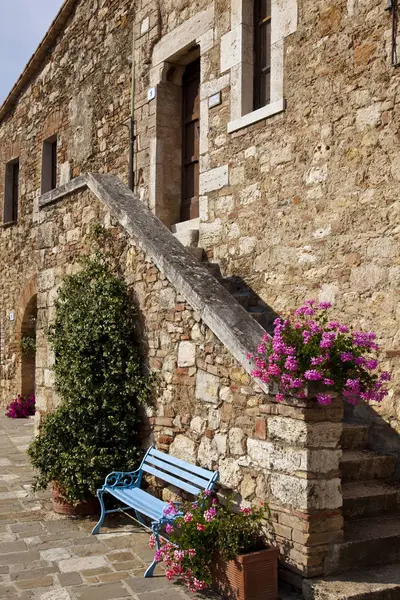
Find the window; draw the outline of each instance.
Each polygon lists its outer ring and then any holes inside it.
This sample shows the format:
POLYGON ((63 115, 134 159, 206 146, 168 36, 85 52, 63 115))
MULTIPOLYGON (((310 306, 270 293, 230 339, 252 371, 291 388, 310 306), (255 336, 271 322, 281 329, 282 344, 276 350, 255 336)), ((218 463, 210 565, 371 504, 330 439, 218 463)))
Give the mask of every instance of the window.
POLYGON ((4 223, 8 223, 17 222, 18 218, 19 187, 19 159, 16 159, 6 164, 5 177, 4 204, 4 212, 3 217, 4 223))
POLYGON ((254 5, 254 111, 266 105, 270 102, 271 64, 271 0, 255 0, 254 5))
POLYGON ((42 159, 41 193, 43 194, 57 187, 57 136, 55 135, 43 142, 42 159))
POLYGON ((297 31, 298 0, 231 0, 231 30, 221 37, 221 74, 230 70, 231 96, 230 122, 228 124, 228 132, 233 132, 279 113, 285 110, 284 89, 285 39, 297 31))

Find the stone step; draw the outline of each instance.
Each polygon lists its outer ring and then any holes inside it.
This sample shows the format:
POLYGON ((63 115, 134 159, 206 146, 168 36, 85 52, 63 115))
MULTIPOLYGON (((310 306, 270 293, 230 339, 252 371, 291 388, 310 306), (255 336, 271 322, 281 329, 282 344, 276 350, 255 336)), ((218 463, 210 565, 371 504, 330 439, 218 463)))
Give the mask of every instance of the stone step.
POLYGON ((400 483, 394 482, 389 483, 371 480, 373 481, 355 482, 350 482, 344 483, 342 487, 343 495, 343 515, 345 519, 358 519, 381 515, 388 513, 396 513, 400 507, 400 483))
POLYGON ((247 309, 249 304, 250 296, 249 292, 245 291, 236 291, 238 292, 233 292, 233 296, 237 301, 242 306, 247 309))
POLYGON ((326 572, 330 574, 344 572, 352 568, 358 568, 400 561, 400 515, 388 517, 365 519, 358 521, 345 522, 344 535, 344 542, 333 544, 330 549, 326 564, 326 572))
POLYGON ((360 449, 364 449, 366 445, 368 436, 369 426, 367 425, 355 423, 348 423, 344 422, 343 425, 343 430, 341 440, 341 446, 343 450, 360 449))
POLYGON ((330 577, 305 580, 303 583, 303 594, 304 600, 400 600, 400 563, 380 567, 357 570, 330 577))
MULTIPOLYGON (((202 264, 209 272, 211 274, 217 279, 221 279, 221 273, 219 264, 206 262, 203 261, 202 264)), ((222 283, 222 281, 219 282, 222 283)))
POLYGON ((189 247, 188 249, 196 259, 200 262, 201 262, 203 258, 204 252, 203 248, 195 247, 189 247))
POLYGON ((248 310, 249 314, 259 323, 260 323, 262 326, 264 322, 266 317, 265 312, 259 307, 250 307, 248 310))
POLYGON ((341 471, 342 483, 350 481, 362 481, 376 479, 389 479, 395 472, 397 461, 397 457, 392 455, 386 455, 367 450, 347 450, 343 452, 341 463, 341 471))

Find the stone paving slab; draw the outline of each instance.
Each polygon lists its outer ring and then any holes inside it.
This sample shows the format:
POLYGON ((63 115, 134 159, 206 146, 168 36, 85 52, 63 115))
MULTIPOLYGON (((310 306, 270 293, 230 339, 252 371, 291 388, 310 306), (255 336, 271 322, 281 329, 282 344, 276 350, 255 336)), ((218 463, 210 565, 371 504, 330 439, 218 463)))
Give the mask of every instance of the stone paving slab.
MULTIPOLYGON (((50 493, 33 494, 30 485, 33 475, 25 449, 33 435, 33 419, 9 420, 0 410, 0 600, 122 600, 128 598, 136 600, 184 600, 206 598, 217 600, 219 596, 210 593, 194 595, 168 581, 163 574, 162 567, 157 567, 154 578, 145 579, 142 575, 154 556, 148 545, 148 534, 126 518, 109 518, 100 535, 91 536, 91 531, 96 521, 94 518, 73 518, 57 515, 51 511, 50 493)), ((282 600, 290 597, 283 594, 282 600)))
POLYGON ((95 518, 69 518, 52 513, 49 493, 33 494, 30 485, 33 474, 25 451, 33 435, 33 420, 12 420, 5 417, 4 412, 0 412, 0 600, 119 600, 130 598, 137 600, 186 600, 196 597, 166 580, 161 567, 157 568, 155 577, 145 580, 143 575, 154 554, 148 546, 148 534, 132 522, 118 518, 111 519, 100 535, 91 537, 91 530, 95 523, 95 518))

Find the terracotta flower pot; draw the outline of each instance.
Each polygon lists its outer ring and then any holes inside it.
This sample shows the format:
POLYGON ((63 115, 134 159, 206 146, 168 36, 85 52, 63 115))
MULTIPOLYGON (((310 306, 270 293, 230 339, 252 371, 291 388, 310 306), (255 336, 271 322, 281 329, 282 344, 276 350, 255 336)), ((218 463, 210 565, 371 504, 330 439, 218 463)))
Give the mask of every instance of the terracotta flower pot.
POLYGON ((213 586, 215 590, 230 600, 277 600, 278 596, 278 550, 275 548, 268 548, 263 550, 248 554, 239 556, 234 560, 228 562, 220 560, 216 561, 213 574, 213 586))
POLYGON ((56 482, 53 482, 52 487, 52 506, 55 513, 73 516, 86 516, 98 514, 100 510, 99 502, 96 496, 90 496, 87 500, 80 502, 76 505, 70 503, 62 496, 62 491, 56 482))

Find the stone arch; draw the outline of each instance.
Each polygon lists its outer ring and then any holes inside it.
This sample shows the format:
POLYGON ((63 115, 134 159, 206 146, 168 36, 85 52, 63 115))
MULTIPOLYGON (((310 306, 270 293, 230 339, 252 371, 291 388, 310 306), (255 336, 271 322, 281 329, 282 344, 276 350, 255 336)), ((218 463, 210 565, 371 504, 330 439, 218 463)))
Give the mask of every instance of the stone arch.
POLYGON ((22 338, 32 338, 36 341, 37 303, 37 275, 35 274, 30 280, 23 293, 20 300, 16 317, 16 336, 17 350, 19 358, 19 375, 18 392, 24 396, 31 394, 35 392, 36 351, 24 352, 21 351, 21 342, 22 338))

